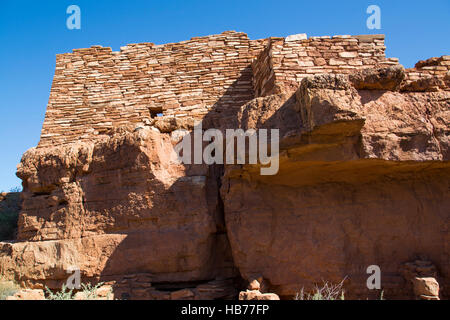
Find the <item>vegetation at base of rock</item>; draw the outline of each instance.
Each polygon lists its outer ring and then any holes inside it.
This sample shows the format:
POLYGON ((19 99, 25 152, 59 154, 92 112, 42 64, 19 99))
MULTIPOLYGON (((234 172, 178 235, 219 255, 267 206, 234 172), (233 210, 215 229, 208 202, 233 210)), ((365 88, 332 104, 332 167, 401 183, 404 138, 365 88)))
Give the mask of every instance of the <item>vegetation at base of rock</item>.
MULTIPOLYGON (((73 289, 69 289, 64 283, 60 291, 54 292, 47 287, 45 288, 46 294, 46 300, 76 300, 76 294, 73 289)), ((97 291, 104 283, 99 283, 94 286, 90 283, 85 284, 81 284, 81 291, 77 291, 82 294, 83 300, 98 300, 99 298, 97 291)))
POLYGON ((295 295, 295 300, 345 300, 345 298, 343 286, 345 279, 340 282, 341 283, 335 284, 324 281, 321 287, 316 285, 312 293, 305 293, 303 287, 300 292, 295 295))
POLYGON ((16 284, 12 281, 5 281, 0 279, 0 300, 4 300, 9 296, 11 296, 15 294, 19 289, 18 285, 16 284))
POLYGON ((16 238, 17 229, 18 223, 18 215, 19 213, 15 211, 11 211, 7 210, 9 211, 0 212, 0 241, 8 240, 12 240, 16 238))
MULTIPOLYGON (((85 284, 81 284, 82 291, 84 299, 82 300, 96 300, 100 299, 99 294, 98 296, 97 289, 98 289, 104 284, 101 282, 94 286, 93 287, 91 283, 85 284)), ((112 292, 109 292, 107 295, 107 299, 108 301, 112 292)))
POLYGON ((47 286, 45 289, 46 295, 46 299, 49 300, 73 300, 73 289, 70 289, 70 291, 64 283, 61 290, 62 291, 52 292, 47 286))
MULTIPOLYGON (((265 288, 273 289, 283 297, 294 297, 303 285, 308 295, 299 295, 303 299, 327 299, 322 291, 314 291, 313 284, 321 285, 323 279, 339 282, 343 275, 364 270, 375 255, 384 274, 383 283, 392 299, 439 298, 439 281, 448 282, 449 266, 442 244, 448 243, 450 161, 449 142, 450 56, 433 59, 406 70, 398 64, 398 59, 385 59, 384 35, 342 36, 306 39, 302 36, 251 40, 243 33, 228 32, 181 43, 158 46, 147 44, 126 46, 114 54, 110 48, 94 47, 58 55, 54 80, 39 145, 26 151, 16 170, 25 190, 20 194, 0 194, 0 199, 20 195, 22 209, 20 215, 17 242, 0 244, 0 269, 19 276, 22 283, 34 287, 43 283, 58 283, 65 272, 61 268, 77 261, 83 275, 116 283, 115 291, 122 299, 216 299, 236 296, 236 278, 261 278, 262 292, 253 285, 241 295, 247 299, 266 299, 265 288), (201 119, 204 129, 279 129, 278 175, 261 176, 262 163, 252 164, 244 156, 244 165, 186 164, 176 162, 174 148, 201 119), (422 273, 429 256, 437 272, 422 273), (418 261, 404 274, 405 256, 418 261), (192 79, 200 84, 192 87, 192 79)), ((355 276, 345 292, 345 298, 366 299, 366 276, 355 276)), ((70 295, 77 299, 84 298, 80 288, 70 295)), ((443 285, 442 296, 450 296, 449 286, 443 285)), ((378 298, 378 291, 371 291, 370 297, 378 298)))

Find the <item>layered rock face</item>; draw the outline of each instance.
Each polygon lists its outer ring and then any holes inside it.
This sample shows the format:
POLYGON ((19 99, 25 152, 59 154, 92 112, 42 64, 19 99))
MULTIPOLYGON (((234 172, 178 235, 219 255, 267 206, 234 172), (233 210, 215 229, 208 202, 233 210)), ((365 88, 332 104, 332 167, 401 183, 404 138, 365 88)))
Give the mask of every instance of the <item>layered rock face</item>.
MULTIPOLYGON (((22 275, 20 279, 58 288, 67 278, 67 270, 77 266, 85 278, 121 279, 126 275, 137 275, 145 278, 145 283, 187 283, 234 276, 233 264, 223 224, 223 218, 219 213, 217 175, 212 168, 206 166, 186 167, 175 162, 174 143, 168 134, 162 134, 155 128, 145 127, 132 132, 122 128, 107 138, 90 143, 76 143, 69 146, 30 150, 25 154, 17 173, 23 180, 25 191, 22 211, 19 223, 19 244, 3 244, 3 250, 10 254, 2 259, 10 260, 3 272, 22 275)), ((139 291, 138 297, 150 297, 154 288, 139 291)))
MULTIPOLYGON (((293 296, 303 288, 311 290, 321 280, 338 283, 345 278, 349 298, 375 295, 366 286, 366 268, 372 265, 379 265, 382 275, 382 286, 389 295, 399 298, 412 298, 411 288, 399 272, 402 263, 424 255, 437 264, 444 288, 449 284, 449 231, 450 182, 448 126, 450 101, 448 91, 430 94, 364 90, 357 91, 345 77, 333 75, 304 79, 295 96, 289 99, 269 97, 250 103, 243 108, 240 124, 244 127, 283 127, 282 123, 291 123, 282 132, 279 172, 273 176, 261 176, 256 166, 227 167, 223 179, 222 192, 227 228, 235 263, 245 279, 260 275, 271 284, 271 290, 284 297, 293 296)), ((380 85, 388 79, 380 78, 380 85)))
MULTIPOLYGON (((259 280, 261 292, 274 292, 282 298, 291 298, 303 289, 307 291, 323 281, 340 283, 343 279, 347 298, 377 298, 381 290, 368 290, 366 268, 375 264, 381 269, 381 285, 385 298, 414 298, 420 290, 414 278, 427 279, 428 273, 405 277, 401 270, 406 263, 420 259, 430 261, 435 267, 432 276, 443 299, 450 296, 450 178, 449 151, 450 91, 447 81, 449 56, 419 63, 414 70, 406 70, 393 59, 384 58, 383 36, 345 36, 315 39, 270 39, 252 42, 240 34, 230 33, 220 37, 220 48, 201 51, 213 60, 223 54, 231 60, 230 47, 243 46, 231 73, 226 70, 206 86, 224 94, 224 99, 209 92, 202 101, 214 101, 203 115, 185 108, 198 98, 198 91, 192 97, 185 93, 176 95, 180 108, 170 105, 167 110, 176 115, 151 118, 155 105, 143 106, 150 97, 142 95, 146 88, 138 79, 139 91, 128 90, 124 103, 129 104, 134 93, 139 99, 139 113, 133 113, 128 124, 106 125, 107 111, 91 122, 81 121, 90 105, 97 102, 96 109, 107 110, 112 106, 107 94, 96 102, 90 97, 94 92, 89 69, 85 94, 89 96, 80 116, 74 113, 66 124, 63 114, 83 101, 83 92, 59 108, 65 89, 60 87, 64 73, 57 73, 58 82, 51 92, 61 95, 50 102, 40 145, 24 153, 17 174, 23 181, 22 206, 17 241, 0 242, 0 274, 30 288, 59 288, 68 278, 67 270, 80 269, 83 281, 103 281, 113 286, 114 297, 141 299, 190 299, 237 298, 246 281, 259 280), (181 164, 174 149, 199 117, 203 119, 204 129, 280 129, 279 172, 274 175, 260 175, 261 165, 181 164), (242 67, 253 58, 252 68, 242 67), (249 76, 254 87, 246 88, 249 76)), ((130 48, 143 49, 138 44, 111 56, 126 55, 143 76, 153 57, 153 50, 138 63, 130 48)), ((193 41, 214 48, 211 39, 200 39, 193 41)), ((72 61, 68 67, 71 79, 77 78, 72 61)), ((132 84, 124 79, 116 79, 122 89, 132 84)), ((174 68, 189 68, 174 57, 174 68)), ((167 102, 163 91, 156 101, 164 106, 167 102)), ((95 84, 102 85, 107 73, 102 73, 95 84)), ((185 83, 194 75, 184 78, 175 71, 175 75, 185 83)), ((59 63, 69 63, 65 57, 59 57, 59 63)), ((76 53, 67 58, 81 59, 76 53)))

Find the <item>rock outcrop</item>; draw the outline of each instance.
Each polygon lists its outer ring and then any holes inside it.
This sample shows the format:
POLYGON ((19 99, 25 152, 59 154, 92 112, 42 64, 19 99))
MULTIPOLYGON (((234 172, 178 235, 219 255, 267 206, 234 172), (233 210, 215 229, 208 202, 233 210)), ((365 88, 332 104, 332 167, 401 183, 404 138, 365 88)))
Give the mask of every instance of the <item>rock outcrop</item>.
POLYGON ((449 189, 449 118, 450 102, 448 92, 428 94, 370 90, 355 90, 344 76, 325 75, 303 80, 294 98, 286 100, 268 97, 256 104, 252 102, 242 108, 240 122, 242 127, 280 127, 286 122, 280 143, 280 170, 276 176, 261 176, 256 166, 226 167, 221 190, 224 203, 226 223, 235 263, 245 279, 259 273, 271 284, 272 290, 282 296, 292 296, 303 288, 312 289, 314 284, 322 279, 337 283, 346 277, 347 298, 370 295, 363 279, 368 279, 364 269, 373 264, 381 266, 383 287, 387 293, 395 292, 396 297, 410 297, 411 291, 403 286, 404 280, 398 272, 399 265, 418 254, 426 254, 439 266, 447 285, 448 281, 448 208, 450 204, 449 189))
POLYGON ((23 207, 19 222, 19 242, 15 244, 3 243, 1 251, 10 253, 2 258, 10 261, 2 271, 11 274, 21 274, 22 280, 58 287, 66 280, 68 267, 75 266, 81 270, 83 277, 92 278, 99 277, 103 279, 120 275, 148 273, 148 283, 179 282, 183 284, 214 279, 218 277, 232 277, 235 273, 222 218, 218 212, 218 196, 217 173, 205 165, 189 168, 175 162, 174 144, 169 135, 162 134, 154 128, 146 127, 133 132, 121 131, 101 141, 42 149, 31 149, 26 153, 17 173, 24 180, 23 207))
POLYGON ((183 93, 164 92, 163 84, 171 80, 170 75, 152 82, 161 93, 147 92, 142 80, 153 74, 153 55, 168 57, 168 47, 130 46, 116 54, 95 48, 58 58, 58 70, 40 145, 25 152, 16 174, 23 180, 22 205, 16 242, 0 242, 0 275, 27 288, 41 289, 45 286, 58 290, 68 277, 68 270, 79 268, 83 282, 106 282, 118 299, 264 299, 291 298, 303 289, 307 291, 323 281, 339 283, 345 278, 346 298, 365 298, 377 295, 366 286, 368 265, 378 265, 381 270, 381 284, 386 298, 450 297, 450 151, 450 90, 445 78, 448 71, 448 56, 419 63, 414 70, 402 68, 396 60, 384 58, 384 36, 346 36, 316 39, 301 37, 277 38, 252 42, 240 34, 229 33, 170 47, 187 55, 194 46, 203 47, 201 68, 226 52, 227 59, 238 58, 224 70, 221 62, 212 79, 196 83, 194 66, 175 60, 160 61, 164 75, 173 71, 177 79, 172 85, 183 85, 183 93), (261 164, 181 164, 173 147, 193 128, 195 119, 203 119, 204 129, 280 129, 279 172, 275 175, 260 175, 261 164), (436 268, 436 275, 403 274, 404 263, 425 256, 436 268), (108 112, 119 101, 124 102, 130 121, 118 118, 115 110, 111 115, 115 120, 108 124, 108 112), (85 80, 84 92, 69 92, 65 79, 85 80), (132 70, 121 78, 109 78, 113 62, 132 70), (106 92, 95 94, 103 84, 112 90, 122 90, 117 101, 106 92), (101 113, 90 120, 85 108, 93 108, 101 113), (153 94, 158 106, 144 107, 153 94), (171 112, 160 117, 152 117, 156 109, 171 112), (133 97, 140 101, 132 115, 127 110, 134 107, 133 97), (235 56, 230 51, 230 46, 243 47, 235 56), (162 107, 175 99, 181 106, 162 107), (99 54, 100 65, 92 64, 99 54), (248 78, 254 87, 248 90, 248 78), (72 98, 63 103, 66 94, 72 98), (248 290, 240 292, 249 283, 248 290))
POLYGON ((24 290, 20 290, 13 295, 11 296, 6 297, 6 300, 45 300, 44 290, 40 289, 22 289, 24 290))

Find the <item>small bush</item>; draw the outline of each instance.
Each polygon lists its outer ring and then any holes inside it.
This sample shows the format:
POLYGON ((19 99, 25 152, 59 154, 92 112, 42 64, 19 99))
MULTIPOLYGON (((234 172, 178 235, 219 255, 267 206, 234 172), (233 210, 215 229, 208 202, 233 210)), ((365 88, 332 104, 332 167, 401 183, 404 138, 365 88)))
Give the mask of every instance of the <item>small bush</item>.
MULTIPOLYGON (((53 292, 46 286, 46 300, 74 300, 75 294, 73 289, 68 289, 64 283, 60 292, 53 292)), ((93 287, 90 283, 87 284, 81 284, 81 291, 79 291, 83 293, 84 300, 95 300, 99 299, 97 293, 97 289, 101 287, 104 283, 99 283, 93 287)))
POLYGON ((19 290, 19 286, 12 281, 4 281, 0 279, 0 300, 5 300, 8 296, 12 296, 13 295, 19 290))
POLYGON ((305 295, 303 287, 300 293, 296 293, 295 300, 345 300, 343 285, 345 280, 345 277, 340 283, 336 284, 329 283, 324 281, 321 287, 316 285, 314 290, 312 294, 306 293, 305 295))
POLYGON ((64 283, 61 290, 61 291, 53 293, 47 286, 46 289, 46 299, 49 300, 73 300, 73 289, 68 290, 68 289, 64 283))
MULTIPOLYGON (((99 289, 103 284, 103 282, 101 283, 96 284, 98 285, 92 286, 91 283, 85 284, 81 284, 83 294, 86 300, 95 300, 99 299, 99 297, 97 293, 97 289, 99 289)), ((110 291, 107 298, 109 299, 110 291)))

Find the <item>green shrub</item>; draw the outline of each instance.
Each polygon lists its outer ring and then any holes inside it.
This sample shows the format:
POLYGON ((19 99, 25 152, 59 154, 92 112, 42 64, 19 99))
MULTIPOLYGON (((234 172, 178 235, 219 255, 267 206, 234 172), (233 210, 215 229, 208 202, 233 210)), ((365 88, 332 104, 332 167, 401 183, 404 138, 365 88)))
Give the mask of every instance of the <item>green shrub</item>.
POLYGON ((18 285, 16 284, 12 281, 4 281, 0 279, 0 300, 4 300, 7 298, 6 297, 14 295, 19 289, 18 285))
MULTIPOLYGON (((81 284, 83 294, 86 300, 95 300, 99 299, 99 296, 97 294, 97 289, 101 287, 103 284, 103 282, 101 282, 94 286, 91 285, 91 283, 85 284, 81 284)), ((111 292, 110 292, 107 297, 109 300, 109 294, 111 294, 111 292)))
MULTIPOLYGON (((46 300, 72 300, 76 297, 73 289, 68 289, 64 283, 60 292, 53 292, 46 286, 46 300)), ((95 300, 99 299, 97 293, 97 289, 101 287, 104 283, 99 283, 93 287, 90 282, 87 284, 81 284, 81 291, 84 297, 84 300, 95 300)))
POLYGON ((61 291, 53 293, 48 287, 45 288, 46 294, 47 295, 46 298, 48 300, 72 300, 73 298, 73 289, 68 290, 68 289, 64 283, 61 290, 61 291))

